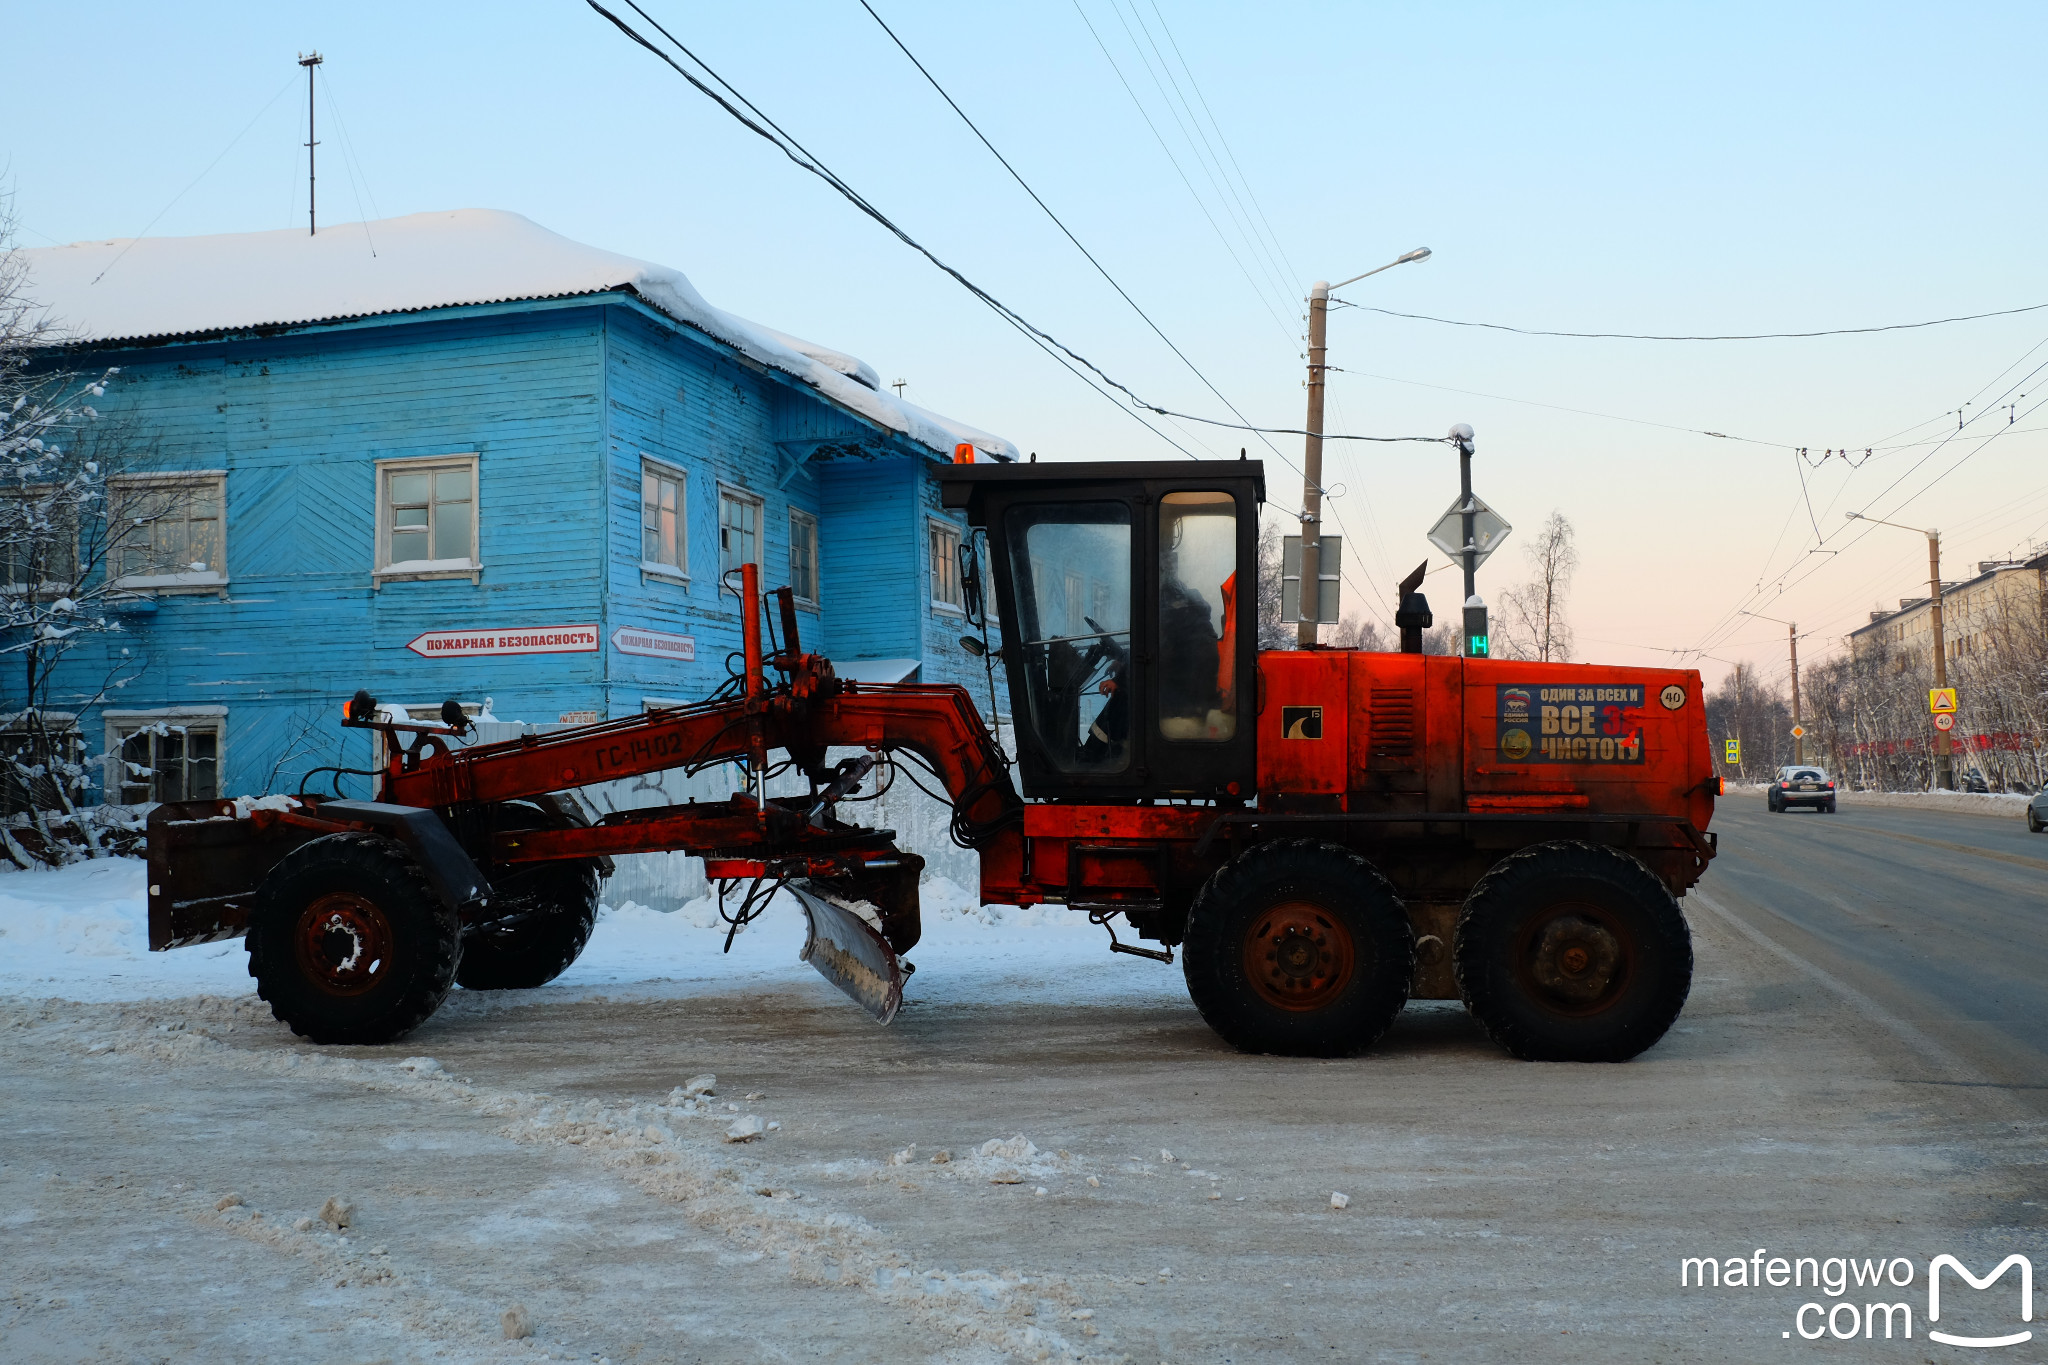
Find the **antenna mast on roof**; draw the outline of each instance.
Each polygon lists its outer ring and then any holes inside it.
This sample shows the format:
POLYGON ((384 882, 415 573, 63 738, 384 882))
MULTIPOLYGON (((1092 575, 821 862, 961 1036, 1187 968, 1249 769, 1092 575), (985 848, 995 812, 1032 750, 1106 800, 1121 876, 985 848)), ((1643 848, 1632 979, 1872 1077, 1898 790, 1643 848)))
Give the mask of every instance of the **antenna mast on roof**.
POLYGON ((316 51, 309 55, 301 54, 297 63, 308 70, 308 121, 309 183, 309 236, 317 234, 317 222, 315 214, 315 183, 314 150, 318 145, 314 131, 314 68, 324 63, 322 56, 316 51))

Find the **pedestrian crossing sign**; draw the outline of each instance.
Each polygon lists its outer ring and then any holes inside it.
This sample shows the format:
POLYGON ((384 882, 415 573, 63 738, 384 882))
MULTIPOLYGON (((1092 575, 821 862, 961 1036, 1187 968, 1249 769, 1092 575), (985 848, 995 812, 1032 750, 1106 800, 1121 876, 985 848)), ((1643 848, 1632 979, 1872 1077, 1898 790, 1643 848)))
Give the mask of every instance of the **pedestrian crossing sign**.
POLYGON ((1951 714, 1957 712, 1956 688, 1935 688, 1929 690, 1929 709, 1931 714, 1951 714))
POLYGON ((1740 764, 1740 752, 1739 741, 1731 738, 1724 741, 1724 760, 1726 764, 1735 765, 1740 764))

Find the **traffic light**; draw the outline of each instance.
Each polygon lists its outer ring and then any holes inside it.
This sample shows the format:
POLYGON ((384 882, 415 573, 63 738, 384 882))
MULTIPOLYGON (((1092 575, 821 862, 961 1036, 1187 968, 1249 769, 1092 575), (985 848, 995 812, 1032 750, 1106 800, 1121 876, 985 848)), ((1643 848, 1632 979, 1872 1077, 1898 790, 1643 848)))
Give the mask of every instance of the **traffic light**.
POLYGON ((1466 643, 1465 656, 1482 658, 1490 656, 1490 646, 1487 608, 1478 596, 1474 595, 1464 607, 1464 628, 1466 643))

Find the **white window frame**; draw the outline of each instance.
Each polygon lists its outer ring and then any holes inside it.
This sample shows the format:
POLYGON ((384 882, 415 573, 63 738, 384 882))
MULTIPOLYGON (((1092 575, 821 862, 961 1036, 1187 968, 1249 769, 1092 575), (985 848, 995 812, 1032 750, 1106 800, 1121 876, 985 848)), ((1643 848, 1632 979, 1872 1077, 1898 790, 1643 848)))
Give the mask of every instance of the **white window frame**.
POLYGON ((720 481, 717 486, 719 500, 718 513, 718 539, 717 543, 719 572, 721 584, 726 573, 739 567, 738 563, 728 565, 726 559, 725 532, 726 528, 725 507, 727 501, 750 504, 755 508, 755 527, 756 553, 750 561, 760 569, 765 558, 766 536, 765 501, 761 496, 741 487, 720 481))
POLYGON ((808 595, 801 593, 794 593, 795 602, 799 607, 814 611, 819 610, 822 597, 822 567, 820 562, 819 529, 819 518, 815 515, 792 506, 788 511, 790 575, 794 580, 796 550, 800 540, 806 542, 809 554, 812 593, 808 595))
POLYGON ((962 527, 947 519, 932 516, 927 523, 928 593, 932 609, 939 613, 964 616, 964 600, 958 560, 958 549, 963 539, 962 527), (938 543, 942 538, 947 542, 948 548, 943 560, 945 567, 944 582, 949 584, 955 600, 949 600, 939 595, 941 557, 938 543))
POLYGON ((228 757, 228 708, 223 705, 189 705, 152 709, 107 709, 100 713, 105 729, 103 792, 107 804, 122 804, 119 799, 124 780, 122 749, 124 740, 136 731, 160 723, 179 726, 202 724, 215 730, 215 774, 216 798, 223 789, 228 757))
MULTIPOLYGON (((226 488, 227 470, 169 471, 116 475, 108 478, 109 513, 118 517, 122 512, 122 495, 140 490, 194 488, 211 485, 219 508, 218 542, 219 566, 202 571, 184 570, 170 573, 123 575, 115 577, 111 586, 124 592, 175 593, 223 593, 228 586, 227 561, 228 535, 226 488)), ((117 562, 122 553, 122 538, 114 535, 110 527, 110 557, 117 562)))
POLYGON ((484 565, 481 558, 480 459, 477 452, 375 460, 375 534, 373 580, 377 583, 462 578, 478 582, 484 565), (392 528, 391 480, 394 475, 412 473, 432 473, 454 469, 465 469, 470 478, 470 556, 464 560, 419 560, 393 561, 390 556, 392 528))
POLYGON ((688 509, 689 477, 687 471, 674 464, 642 453, 641 458, 641 487, 638 523, 640 566, 643 575, 685 584, 690 584, 687 518, 688 509), (671 565, 647 559, 645 553, 645 523, 646 515, 645 480, 649 474, 674 481, 678 487, 676 515, 676 542, 677 564, 671 565))
MULTIPOLYGON (((70 559, 71 573, 69 579, 63 581, 46 579, 37 583, 13 582, 0 578, 0 595, 20 597, 70 593, 76 589, 78 577, 78 557, 80 539, 79 528, 75 525, 71 528, 70 559)), ((54 490, 52 485, 32 485, 4 494, 8 498, 21 502, 54 490)))

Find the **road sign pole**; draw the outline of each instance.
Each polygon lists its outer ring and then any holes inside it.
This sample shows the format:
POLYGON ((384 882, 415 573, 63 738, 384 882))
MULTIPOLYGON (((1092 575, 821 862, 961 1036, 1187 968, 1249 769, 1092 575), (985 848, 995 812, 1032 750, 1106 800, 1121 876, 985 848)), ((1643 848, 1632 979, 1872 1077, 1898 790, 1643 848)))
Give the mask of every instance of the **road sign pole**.
POLYGON ((1485 603, 1476 593, 1477 541, 1477 507, 1473 497, 1471 465, 1475 442, 1471 427, 1459 423, 1450 433, 1459 450, 1460 468, 1460 516, 1464 602, 1464 643, 1460 652, 1468 657, 1490 653, 1489 631, 1485 603))

